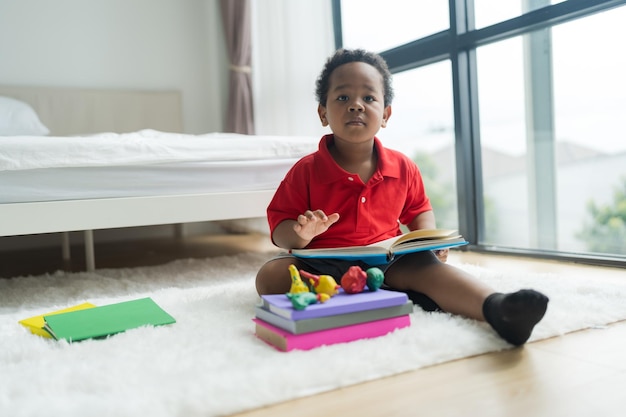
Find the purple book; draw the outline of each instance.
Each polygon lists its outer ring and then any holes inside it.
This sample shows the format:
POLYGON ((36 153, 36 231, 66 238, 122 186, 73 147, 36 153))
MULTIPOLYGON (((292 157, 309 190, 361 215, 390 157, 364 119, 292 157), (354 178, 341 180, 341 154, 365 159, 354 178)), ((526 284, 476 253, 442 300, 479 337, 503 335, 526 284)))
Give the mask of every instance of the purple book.
POLYGON ((380 290, 370 292, 367 289, 363 292, 355 294, 347 294, 341 288, 338 294, 332 297, 324 303, 320 303, 309 305, 303 310, 296 310, 285 294, 266 295, 262 296, 263 302, 263 308, 290 320, 298 320, 316 318, 382 308, 401 305, 405 304, 408 300, 407 294, 401 292, 378 289, 380 290))

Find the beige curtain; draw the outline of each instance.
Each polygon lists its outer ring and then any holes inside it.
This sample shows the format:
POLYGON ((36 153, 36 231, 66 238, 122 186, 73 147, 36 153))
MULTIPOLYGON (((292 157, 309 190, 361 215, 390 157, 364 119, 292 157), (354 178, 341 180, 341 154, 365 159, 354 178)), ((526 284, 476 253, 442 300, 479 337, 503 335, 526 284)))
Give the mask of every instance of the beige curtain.
POLYGON ((315 81, 326 60, 335 51, 332 17, 331 2, 318 0, 310 1, 288 0, 253 0, 251 3, 253 40, 252 63, 254 70, 252 76, 254 104, 255 134, 266 135, 303 135, 320 136, 330 131, 322 127, 317 116, 317 103, 314 95, 315 81))
POLYGON ((251 17, 249 0, 220 0, 222 18, 230 65, 229 96, 225 131, 246 134, 254 134, 254 125, 251 70, 251 17))

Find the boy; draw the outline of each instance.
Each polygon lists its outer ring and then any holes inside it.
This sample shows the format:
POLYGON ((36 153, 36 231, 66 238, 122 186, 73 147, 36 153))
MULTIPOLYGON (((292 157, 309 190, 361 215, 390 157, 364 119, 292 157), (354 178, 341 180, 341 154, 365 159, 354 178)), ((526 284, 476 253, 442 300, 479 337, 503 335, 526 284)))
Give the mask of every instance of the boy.
MULTIPOLYGON (((318 113, 323 126, 329 126, 332 132, 321 139, 318 151, 299 160, 285 176, 267 210, 272 242, 283 249, 333 247, 365 245, 399 235, 399 223, 405 224, 410 230, 436 228, 435 218, 417 166, 403 154, 383 147, 376 135, 380 128, 386 126, 392 113, 391 106, 393 95, 390 73, 384 60, 378 55, 361 50, 338 50, 327 62, 317 82, 318 113)), ((436 254, 429 251, 413 253, 397 257, 387 264, 377 266, 385 272, 385 285, 396 290, 405 291, 413 296, 420 295, 441 310, 489 323, 503 339, 514 345, 522 345, 528 340, 534 327, 545 314, 549 298, 533 290, 523 290, 508 294, 498 293, 462 270, 445 263, 446 250, 436 254)), ((290 264, 316 274, 329 274, 338 279, 355 263, 366 270, 368 264, 326 259, 304 259, 282 254, 263 265, 256 276, 256 287, 259 294, 284 293, 290 289, 291 280, 288 268, 290 264)))

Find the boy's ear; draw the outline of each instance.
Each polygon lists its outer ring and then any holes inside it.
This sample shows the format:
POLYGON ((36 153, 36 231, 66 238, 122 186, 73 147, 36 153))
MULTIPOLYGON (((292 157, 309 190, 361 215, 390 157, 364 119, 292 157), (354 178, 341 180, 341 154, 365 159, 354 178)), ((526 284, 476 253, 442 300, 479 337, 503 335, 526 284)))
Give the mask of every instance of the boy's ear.
POLYGON ((318 113, 321 122, 324 127, 328 126, 328 122, 326 118, 326 107, 325 107, 320 104, 318 104, 318 113))
POLYGON ((388 106, 386 106, 383 112, 382 122, 381 123, 381 127, 385 128, 390 117, 392 113, 392 110, 390 105, 388 106))

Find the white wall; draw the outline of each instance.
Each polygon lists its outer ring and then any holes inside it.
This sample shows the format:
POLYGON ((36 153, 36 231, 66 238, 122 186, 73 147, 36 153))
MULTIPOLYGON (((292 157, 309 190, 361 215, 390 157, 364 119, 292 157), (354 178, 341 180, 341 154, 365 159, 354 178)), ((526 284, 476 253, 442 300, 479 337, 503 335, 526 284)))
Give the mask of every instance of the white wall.
MULTIPOLYGON (((180 90, 183 95, 183 120, 185 132, 194 134, 223 130, 227 100, 228 74, 229 65, 225 46, 218 0, 0 0, 0 84, 13 85, 162 90, 180 90)), ((255 108, 259 134, 273 134, 320 135, 327 132, 319 125, 314 94, 315 80, 333 46, 332 20, 329 1, 253 0, 253 32, 255 98, 257 102, 255 108)), ((59 234, 7 237, 0 239, 0 250, 39 246, 57 245, 60 240, 59 234)), ((112 241, 126 234, 135 238, 158 236, 171 233, 172 226, 96 231, 96 241, 112 241)), ((81 233, 72 233, 72 242, 82 241, 81 233)), ((194 232, 213 227, 193 224, 194 232)), ((245 227, 259 229, 256 223, 245 227)))
POLYGON ((183 95, 183 122, 186 133, 203 133, 222 130, 227 91, 228 64, 224 43, 218 0, 0 0, 0 84, 19 85, 161 90, 180 90, 183 95))
MULTIPOLYGON (((183 127, 187 133, 203 133, 223 130, 224 111, 227 95, 228 66, 218 0, 0 0, 0 85, 14 85, 159 90, 177 90, 183 93, 183 127)), ((117 240, 128 235, 136 238, 171 235, 174 226, 165 226, 96 231, 96 240, 101 241, 117 240)), ((0 240, 0 250, 53 245, 59 245, 60 234, 8 237, 0 240)), ((72 233, 72 243, 82 241, 81 233, 72 233)), ((198 231, 215 229, 215 227, 197 225, 198 231)))

